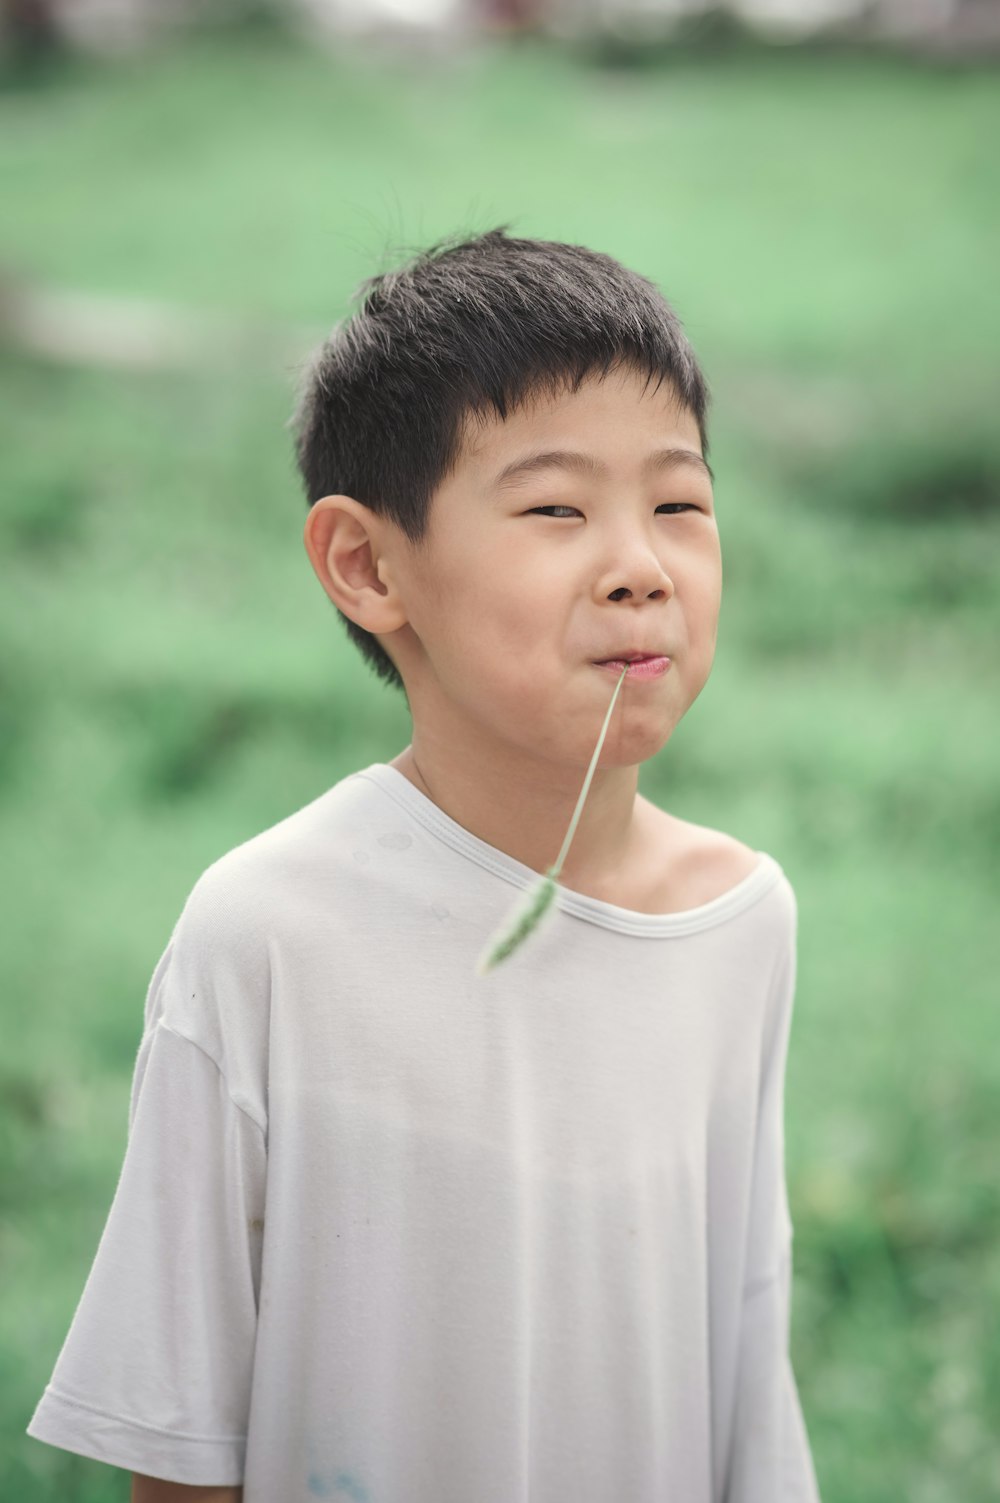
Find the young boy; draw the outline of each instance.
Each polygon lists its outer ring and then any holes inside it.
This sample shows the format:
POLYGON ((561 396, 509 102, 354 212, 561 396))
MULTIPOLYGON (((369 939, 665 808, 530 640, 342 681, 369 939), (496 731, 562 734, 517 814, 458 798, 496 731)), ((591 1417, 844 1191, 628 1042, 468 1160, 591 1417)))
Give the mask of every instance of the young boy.
POLYGON ((219 858, 196 882, 149 984, 121 1179, 81 1302, 28 1434, 132 1471, 136 1499, 240 1498, 249 1503, 817 1503, 817 1487, 789 1356, 791 1237, 783 1153, 783 1092, 796 971, 795 892, 772 856, 662 810, 637 793, 639 765, 658 754, 705 684, 715 651, 722 567, 705 425, 708 388, 676 317, 652 283, 585 247, 508 237, 505 228, 433 247, 400 270, 368 280, 362 307, 325 342, 304 382, 296 418, 298 457, 310 505, 304 540, 312 567, 368 662, 408 698, 413 741, 393 759, 349 774, 305 807, 219 858), (547 922, 493 973, 475 973, 482 948, 560 849, 625 658, 651 658, 624 681, 547 922))

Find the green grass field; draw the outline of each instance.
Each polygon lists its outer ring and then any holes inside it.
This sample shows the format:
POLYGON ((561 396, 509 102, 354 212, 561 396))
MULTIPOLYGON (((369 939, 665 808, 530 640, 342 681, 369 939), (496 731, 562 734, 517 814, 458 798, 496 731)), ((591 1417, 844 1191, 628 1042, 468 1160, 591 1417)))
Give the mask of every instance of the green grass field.
MULTIPOLYGON (((155 298, 321 333, 346 311, 351 290, 405 247, 507 221, 513 232, 589 243, 656 279, 682 315, 714 386, 712 449, 726 578, 718 654, 710 683, 640 785, 657 803, 775 854, 799 896, 799 979, 786 1092, 788 1174, 796 1243, 793 1357, 825 1503, 991 1503, 1000 1493, 1000 1349, 991 1330, 1000 1294, 999 1045, 996 1036, 1000 507, 999 229, 994 156, 1000 108, 995 75, 875 59, 753 54, 638 71, 599 69, 544 45, 495 50, 431 69, 317 55, 265 33, 191 39, 141 64, 75 66, 38 87, 0 93, 1 262, 64 289, 155 298)), ((7 562, 0 604, 0 828, 8 857, 0 1082, 0 1494, 39 1503, 124 1503, 127 1475, 31 1441, 22 1433, 54 1362, 98 1242, 124 1151, 129 1087, 149 975, 191 886, 208 863, 372 760, 390 760, 410 739, 405 703, 363 667, 314 578, 300 538, 305 516, 286 429, 295 370, 279 360, 155 374, 61 365, 8 348, 0 354, 0 523, 7 562)))

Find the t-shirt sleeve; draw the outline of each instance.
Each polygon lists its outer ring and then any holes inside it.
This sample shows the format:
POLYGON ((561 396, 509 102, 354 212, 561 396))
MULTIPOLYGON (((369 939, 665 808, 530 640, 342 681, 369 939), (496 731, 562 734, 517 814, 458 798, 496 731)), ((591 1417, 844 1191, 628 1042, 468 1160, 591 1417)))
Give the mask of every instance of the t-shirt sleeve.
POLYGON ((177 1030, 171 992, 183 987, 187 1001, 195 993, 190 966, 178 961, 176 929, 150 981, 143 1032, 133 1076, 127 1145, 117 1187, 86 1284, 51 1377, 26 1431, 34 1439, 125 1469, 180 1483, 225 1486, 242 1482, 258 1307, 266 1169, 266 1126, 233 1100, 224 1071, 203 1044, 177 1030))
POLYGON ((764 1057, 755 1148, 749 1236, 741 1315, 734 1429, 725 1503, 819 1503, 819 1492, 789 1350, 791 1308, 793 1228, 788 1207, 784 1145, 784 1088, 796 976, 796 911, 793 894, 789 891, 792 920, 788 941, 778 965, 772 994, 771 1035, 764 1057))

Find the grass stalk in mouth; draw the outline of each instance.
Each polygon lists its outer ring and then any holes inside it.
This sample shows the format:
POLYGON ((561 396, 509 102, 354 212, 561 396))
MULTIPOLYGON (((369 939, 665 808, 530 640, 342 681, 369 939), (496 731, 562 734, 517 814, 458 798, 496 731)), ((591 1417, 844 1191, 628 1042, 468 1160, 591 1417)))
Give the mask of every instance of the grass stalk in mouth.
POLYGON ((476 975, 484 976, 512 954, 537 928, 545 915, 551 910, 556 890, 556 884, 578 824, 610 722, 614 706, 628 670, 627 663, 616 684, 577 804, 556 862, 524 894, 503 924, 494 934, 477 961, 476 975))

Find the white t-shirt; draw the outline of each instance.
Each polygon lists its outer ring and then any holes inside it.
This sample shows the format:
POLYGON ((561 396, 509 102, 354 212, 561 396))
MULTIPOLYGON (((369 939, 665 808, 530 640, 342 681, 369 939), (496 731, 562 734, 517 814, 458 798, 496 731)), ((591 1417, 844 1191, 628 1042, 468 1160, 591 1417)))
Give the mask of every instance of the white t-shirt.
POLYGON ((782 869, 770 855, 724 896, 678 914, 645 915, 560 888, 545 925, 493 973, 476 975, 476 957, 538 874, 457 824, 394 767, 376 762, 214 862, 195 883, 150 981, 132 1088, 127 1148, 113 1203, 79 1305, 27 1435, 121 1468, 192 1485, 243 1484, 245 1503, 618 1503, 818 1503, 817 1486, 788 1352, 792 1229, 786 1199, 782 1097, 796 972, 796 900, 782 869))

